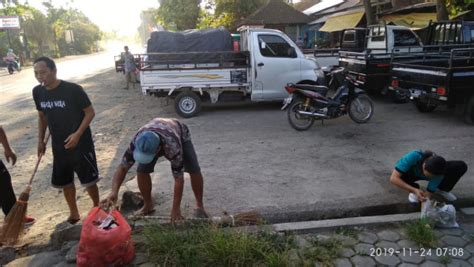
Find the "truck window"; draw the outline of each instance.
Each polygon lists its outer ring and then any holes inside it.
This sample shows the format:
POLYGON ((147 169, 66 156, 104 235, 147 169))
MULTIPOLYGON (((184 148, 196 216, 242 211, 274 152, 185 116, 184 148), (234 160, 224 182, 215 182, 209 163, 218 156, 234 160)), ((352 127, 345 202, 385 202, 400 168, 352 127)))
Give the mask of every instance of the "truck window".
POLYGON ((384 41, 385 39, 385 27, 381 26, 380 27, 376 27, 372 28, 371 37, 371 41, 374 42, 384 41))
POLYGON ((470 33, 470 42, 473 43, 474 43, 474 28, 471 28, 470 33))
POLYGON ((355 31, 353 30, 349 30, 344 32, 343 42, 354 42, 355 40, 355 31))
POLYGON ((258 38, 260 53, 265 57, 290 57, 289 52, 288 52, 291 45, 287 43, 284 39, 278 36, 272 35, 259 35, 258 38), (263 49, 262 47, 262 43, 265 43, 265 47, 263 49))
POLYGON ((445 25, 443 24, 438 24, 440 25, 436 25, 435 32, 434 44, 443 44, 444 42, 445 25))
POLYGON ((394 29, 393 31, 394 35, 394 47, 412 46, 416 46, 419 45, 417 38, 411 31, 405 30, 398 30, 394 29))

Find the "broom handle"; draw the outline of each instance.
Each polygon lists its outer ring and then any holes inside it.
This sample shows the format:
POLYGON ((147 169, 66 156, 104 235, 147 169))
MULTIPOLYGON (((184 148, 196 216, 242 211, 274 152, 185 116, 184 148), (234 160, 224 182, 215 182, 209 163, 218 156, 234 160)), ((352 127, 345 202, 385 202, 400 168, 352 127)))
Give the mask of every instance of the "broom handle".
MULTIPOLYGON (((44 153, 39 155, 33 172, 28 184, 28 188, 30 188, 32 184, 34 178, 37 171, 43 155, 44 153)), ((45 145, 47 144, 50 136, 50 132, 48 132, 45 139, 45 145)))

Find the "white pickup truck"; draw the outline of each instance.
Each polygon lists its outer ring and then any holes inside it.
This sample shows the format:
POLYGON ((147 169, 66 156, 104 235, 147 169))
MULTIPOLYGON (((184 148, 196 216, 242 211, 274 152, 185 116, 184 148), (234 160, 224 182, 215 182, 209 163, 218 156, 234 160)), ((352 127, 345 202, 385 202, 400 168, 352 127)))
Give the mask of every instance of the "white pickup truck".
POLYGON ((242 31, 240 37, 240 52, 217 52, 149 53, 141 56, 143 60, 140 72, 140 81, 143 94, 161 97, 169 97, 174 99, 176 112, 182 117, 186 118, 195 116, 200 111, 202 102, 209 102, 213 104, 222 101, 281 101, 289 95, 284 88, 287 83, 298 83, 315 84, 324 82, 324 74, 314 59, 306 58, 289 37, 280 31, 269 29, 255 29, 249 28, 242 31))

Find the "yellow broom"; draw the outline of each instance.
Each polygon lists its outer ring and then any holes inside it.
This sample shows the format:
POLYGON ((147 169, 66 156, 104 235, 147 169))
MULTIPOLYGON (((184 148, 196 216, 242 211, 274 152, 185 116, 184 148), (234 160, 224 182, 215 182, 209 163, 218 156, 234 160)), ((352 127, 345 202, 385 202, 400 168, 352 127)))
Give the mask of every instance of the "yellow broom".
MULTIPOLYGON (((38 158, 32 175, 30 179, 26 189, 23 191, 13 207, 5 218, 0 237, 0 242, 9 245, 15 245, 18 239, 23 232, 25 220, 26 215, 29 196, 31 191, 32 185, 33 180, 38 169, 39 164, 41 161, 43 154, 40 154, 38 158)), ((50 134, 48 134, 45 141, 46 144, 48 142, 50 134)))

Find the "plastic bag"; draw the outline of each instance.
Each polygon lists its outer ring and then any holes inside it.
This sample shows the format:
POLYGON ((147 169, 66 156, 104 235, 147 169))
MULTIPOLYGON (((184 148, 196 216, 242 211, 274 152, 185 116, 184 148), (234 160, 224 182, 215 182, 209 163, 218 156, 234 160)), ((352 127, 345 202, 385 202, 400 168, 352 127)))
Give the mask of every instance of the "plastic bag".
POLYGON ((430 200, 429 199, 422 202, 421 218, 426 218, 434 222, 436 227, 447 228, 458 228, 459 224, 456 221, 456 208, 452 205, 430 200))
POLYGON ((131 238, 131 228, 119 211, 114 210, 109 213, 95 206, 89 213, 88 216, 84 222, 82 228, 79 246, 77 253, 77 266, 119 266, 124 265, 132 261, 135 255, 135 250, 133 242, 131 238))

